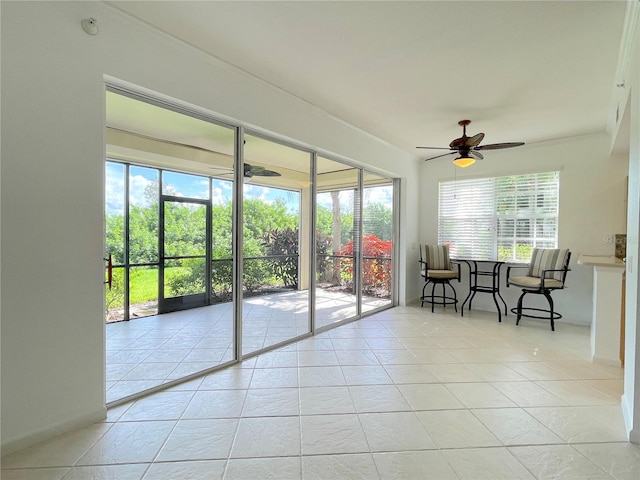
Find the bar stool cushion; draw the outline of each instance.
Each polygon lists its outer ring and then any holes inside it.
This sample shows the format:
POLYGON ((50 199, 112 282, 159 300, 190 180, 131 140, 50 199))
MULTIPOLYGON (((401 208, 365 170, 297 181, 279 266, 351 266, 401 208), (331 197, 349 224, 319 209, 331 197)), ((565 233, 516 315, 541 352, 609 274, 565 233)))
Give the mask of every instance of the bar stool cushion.
POLYGON ((458 272, 453 270, 434 270, 430 269, 429 268, 427 278, 444 279, 458 279, 458 272))
MULTIPOLYGON (((509 284, 525 288, 541 288, 541 277, 533 277, 527 276, 525 277, 513 277, 509 278, 509 284)), ((548 277, 545 281, 545 288, 549 288, 556 289, 562 288, 563 284, 559 281, 548 277)))

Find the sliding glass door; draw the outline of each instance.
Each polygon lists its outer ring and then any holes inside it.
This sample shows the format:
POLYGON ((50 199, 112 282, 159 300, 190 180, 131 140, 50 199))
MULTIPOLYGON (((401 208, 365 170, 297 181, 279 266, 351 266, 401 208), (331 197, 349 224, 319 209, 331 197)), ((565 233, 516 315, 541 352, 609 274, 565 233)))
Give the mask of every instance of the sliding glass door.
POLYGON ((363 180, 362 225, 362 262, 361 281, 363 297, 362 302, 362 312, 366 312, 391 305, 393 300, 393 273, 394 205, 394 185, 391 179, 365 171, 363 180))
POLYGON ((232 247, 234 182, 233 173, 237 129, 157 104, 109 91, 107 95, 107 151, 105 196, 106 238, 106 254, 111 255, 112 281, 106 290, 107 349, 107 402, 112 402, 221 365, 237 359, 233 305, 232 247))
POLYGON ((322 157, 318 157, 316 207, 316 267, 315 324, 317 328, 356 317, 358 313, 357 271, 358 271, 359 234, 356 221, 359 221, 359 169, 322 157))
POLYGON ((310 331, 309 300, 309 270, 310 214, 311 204, 310 191, 311 153, 252 135, 246 135, 244 139, 243 234, 243 285, 242 354, 247 354, 285 342, 310 331))
POLYGON ((106 253, 111 258, 110 285, 106 291, 107 349, 107 402, 112 402, 286 344, 320 329, 325 329, 393 304, 394 190, 392 179, 294 145, 209 119, 197 113, 114 90, 107 92, 107 149, 105 197, 106 253))

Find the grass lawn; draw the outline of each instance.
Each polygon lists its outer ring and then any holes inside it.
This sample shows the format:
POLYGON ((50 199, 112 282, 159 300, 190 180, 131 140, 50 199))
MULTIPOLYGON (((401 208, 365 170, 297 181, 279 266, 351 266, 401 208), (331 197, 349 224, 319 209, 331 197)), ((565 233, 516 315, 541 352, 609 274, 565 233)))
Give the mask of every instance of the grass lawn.
MULTIPOLYGON (((158 296, 158 269, 150 267, 135 267, 131 269, 130 280, 130 304, 136 304, 157 300, 158 296)), ((107 303, 110 308, 121 307, 124 305, 124 296, 123 292, 124 280, 124 269, 120 268, 113 269, 113 285, 112 290, 107 290, 107 303)), ((171 269, 165 269, 166 274, 171 270, 179 270, 179 267, 171 269)))
MULTIPOLYGON (((153 301, 158 299, 158 269, 151 267, 132 267, 130 275, 130 303, 133 305, 153 301)), ((123 280, 124 271, 121 267, 113 270, 113 286, 111 291, 107 290, 107 298, 109 307, 122 307, 124 303, 123 288, 124 278, 123 280)), ((170 267, 165 269, 165 279, 169 279, 178 274, 182 271, 187 270, 183 267, 170 267)))
MULTIPOLYGON (((158 300, 158 280, 159 272, 157 268, 151 267, 132 267, 130 273, 130 304, 133 305, 156 301, 158 300)), ((124 268, 114 268, 113 273, 113 285, 111 290, 107 289, 107 309, 123 307, 124 303, 124 268)), ((167 267, 165 270, 165 282, 179 274, 189 270, 189 267, 167 267)), ((275 277, 269 276, 262 277, 262 271, 253 274, 260 276, 260 282, 256 285, 263 286, 274 286, 281 284, 275 277)), ((245 273, 253 272, 249 269, 245 273)))
MULTIPOLYGON (((158 277, 159 273, 157 268, 147 267, 135 267, 131 269, 130 278, 130 304, 144 303, 158 298, 158 277)), ((172 270, 180 270, 180 268, 165 269, 165 276, 172 270)))

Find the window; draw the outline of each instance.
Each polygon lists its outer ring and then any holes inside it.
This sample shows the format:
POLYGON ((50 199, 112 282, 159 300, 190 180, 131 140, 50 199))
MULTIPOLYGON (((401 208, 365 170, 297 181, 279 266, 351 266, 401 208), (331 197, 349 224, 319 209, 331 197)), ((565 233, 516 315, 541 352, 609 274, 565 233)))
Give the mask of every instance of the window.
POLYGON ((449 245, 452 257, 508 261, 529 261, 532 248, 557 248, 558 235, 559 171, 533 174, 441 182, 439 186, 439 210, 438 243, 449 245))

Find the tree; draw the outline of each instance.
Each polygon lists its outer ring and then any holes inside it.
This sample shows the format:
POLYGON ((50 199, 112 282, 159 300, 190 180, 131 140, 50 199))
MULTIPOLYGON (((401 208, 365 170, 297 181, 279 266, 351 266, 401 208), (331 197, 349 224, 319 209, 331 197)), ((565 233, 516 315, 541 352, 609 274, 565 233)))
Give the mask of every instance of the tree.
MULTIPOLYGON (((342 226, 339 196, 339 191, 331 191, 332 207, 333 230, 332 243, 332 251, 334 255, 341 249, 342 231, 342 226)), ((330 282, 337 285, 340 281, 340 272, 338 268, 331 268, 331 273, 330 282)))
POLYGON ((106 255, 112 254, 113 263, 117 265, 124 263, 124 216, 120 214, 106 214, 106 255))
POLYGON ((287 228, 282 230, 275 229, 264 234, 262 245, 266 251, 266 255, 275 257, 270 260, 269 264, 273 274, 283 282, 285 287, 290 287, 297 288, 298 284, 298 253, 299 233, 298 229, 287 228))
POLYGON ((391 241, 393 232, 392 209, 386 206, 384 203, 369 203, 363 207, 363 219, 365 231, 367 234, 371 234, 385 241, 391 241))
MULTIPOLYGON (((365 293, 381 297, 386 297, 390 295, 392 274, 391 255, 392 245, 391 241, 382 241, 373 234, 363 236, 363 257, 362 288, 365 293)), ((346 279, 347 285, 353 285, 353 256, 354 250, 353 241, 351 241, 339 250, 338 254, 347 257, 341 260, 341 269, 344 279, 346 279)))
POLYGON ((298 215, 288 212, 284 200, 278 199, 272 203, 267 203, 258 198, 246 198, 243 203, 244 225, 244 238, 250 238, 259 239, 266 233, 275 229, 297 228, 298 224, 298 215))
POLYGON ((332 211, 328 208, 321 205, 317 205, 316 214, 316 227, 317 229, 330 235, 332 230, 332 211))
POLYGON ((147 207, 133 205, 130 207, 129 224, 129 258, 131 263, 154 263, 158 261, 158 219, 157 202, 147 207))

